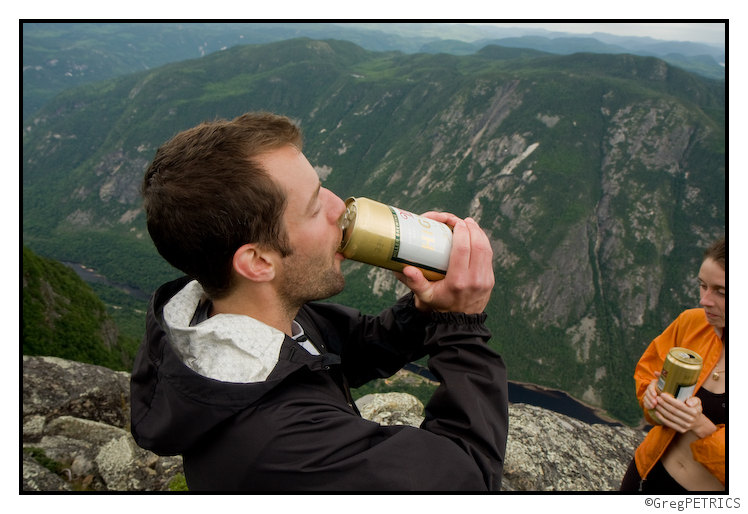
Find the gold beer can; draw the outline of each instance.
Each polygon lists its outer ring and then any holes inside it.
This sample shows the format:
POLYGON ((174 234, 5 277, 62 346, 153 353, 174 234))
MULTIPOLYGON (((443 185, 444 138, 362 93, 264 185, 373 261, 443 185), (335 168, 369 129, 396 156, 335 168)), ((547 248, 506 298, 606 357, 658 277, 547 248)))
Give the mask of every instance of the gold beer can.
MULTIPOLYGON (((698 353, 686 348, 675 347, 669 350, 664 362, 660 377, 657 383, 656 388, 659 394, 666 393, 681 401, 685 401, 693 395, 703 364, 703 359, 698 353)), ((657 418, 654 410, 650 410, 650 414, 655 420, 657 418)))
POLYGON ((343 231, 342 240, 338 251, 348 259, 400 272, 408 265, 418 267, 427 279, 433 281, 443 279, 446 275, 452 244, 452 231, 448 225, 390 206, 365 198, 350 197, 346 201, 346 210, 338 222, 343 231))

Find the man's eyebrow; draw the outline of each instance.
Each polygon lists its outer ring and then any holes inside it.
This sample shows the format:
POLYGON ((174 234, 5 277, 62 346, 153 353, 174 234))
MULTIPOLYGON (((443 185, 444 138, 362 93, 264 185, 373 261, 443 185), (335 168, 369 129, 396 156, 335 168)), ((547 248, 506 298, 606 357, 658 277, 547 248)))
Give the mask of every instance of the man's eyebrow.
POLYGON ((306 210, 307 210, 308 213, 313 213, 315 208, 315 204, 317 199, 318 198, 321 187, 321 181, 320 181, 317 188, 311 198, 306 210))

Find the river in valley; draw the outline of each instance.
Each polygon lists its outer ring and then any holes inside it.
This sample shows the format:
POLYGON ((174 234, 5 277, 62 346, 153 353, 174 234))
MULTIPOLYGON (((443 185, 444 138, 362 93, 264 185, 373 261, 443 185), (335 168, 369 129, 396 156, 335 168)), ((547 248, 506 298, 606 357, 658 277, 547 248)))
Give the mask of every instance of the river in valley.
POLYGON ((116 283, 109 280, 105 277, 99 274, 94 270, 80 263, 64 262, 61 263, 74 270, 76 274, 88 283, 97 283, 106 285, 123 291, 129 294, 134 298, 144 300, 150 300, 150 295, 139 289, 128 285, 116 283))

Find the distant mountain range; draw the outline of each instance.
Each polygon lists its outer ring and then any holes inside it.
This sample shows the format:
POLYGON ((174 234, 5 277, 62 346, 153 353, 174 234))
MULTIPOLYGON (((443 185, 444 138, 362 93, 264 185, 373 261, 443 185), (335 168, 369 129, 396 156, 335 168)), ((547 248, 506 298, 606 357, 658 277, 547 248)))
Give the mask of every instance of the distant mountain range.
MULTIPOLYGON (((85 264, 112 281, 150 291, 177 273, 159 258, 146 232, 138 186, 157 147, 177 132, 214 117, 232 118, 246 111, 264 109, 291 116, 305 131, 305 153, 328 187, 339 196, 365 196, 415 212, 438 209, 476 218, 492 240, 497 284, 487 310, 493 345, 506 357, 510 379, 558 388, 633 425, 640 420, 632 379, 634 365, 648 343, 683 309, 699 304, 695 277, 703 248, 725 230, 725 82, 692 74, 655 57, 586 53, 559 55, 491 44, 469 55, 369 51, 348 41, 300 38, 265 44, 235 46, 194 59, 176 62, 66 89, 23 122, 23 241, 44 257, 85 264)), ((371 313, 391 303, 402 290, 388 272, 346 261, 347 289, 334 299, 371 313)), ((103 70, 113 57, 85 69, 103 70)), ((164 30, 164 42, 176 36, 164 30)))
POLYGON ((626 53, 659 57, 676 66, 712 78, 725 79, 725 48, 696 43, 663 41, 642 37, 623 37, 600 33, 584 36, 538 29, 504 28, 486 25, 423 23, 23 23, 23 118, 30 116, 56 94, 67 88, 173 62, 197 58, 241 44, 262 44, 300 37, 347 40, 372 51, 398 51, 406 53, 440 52, 458 55, 472 54, 488 45, 524 48, 558 54, 568 54, 580 52, 605 53, 626 53))

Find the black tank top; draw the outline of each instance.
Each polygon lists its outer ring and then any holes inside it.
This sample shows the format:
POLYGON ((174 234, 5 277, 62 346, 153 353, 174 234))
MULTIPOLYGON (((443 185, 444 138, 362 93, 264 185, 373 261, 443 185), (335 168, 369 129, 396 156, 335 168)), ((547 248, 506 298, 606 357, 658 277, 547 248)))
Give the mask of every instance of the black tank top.
POLYGON ((702 387, 697 391, 696 396, 699 397, 702 403, 702 409, 703 413, 710 421, 716 425, 722 424, 726 424, 726 393, 716 394, 706 390, 702 387))

